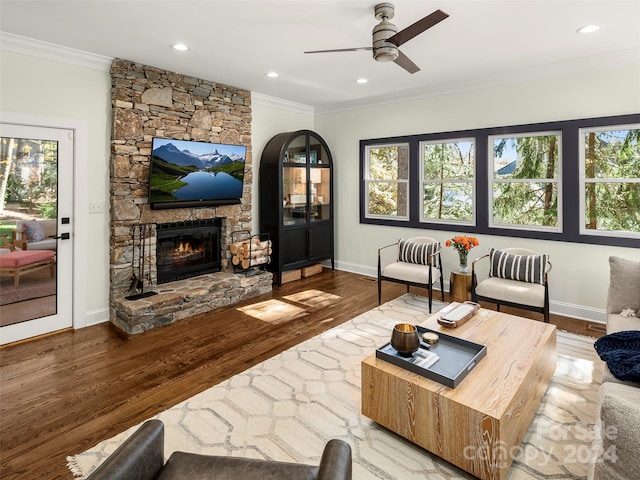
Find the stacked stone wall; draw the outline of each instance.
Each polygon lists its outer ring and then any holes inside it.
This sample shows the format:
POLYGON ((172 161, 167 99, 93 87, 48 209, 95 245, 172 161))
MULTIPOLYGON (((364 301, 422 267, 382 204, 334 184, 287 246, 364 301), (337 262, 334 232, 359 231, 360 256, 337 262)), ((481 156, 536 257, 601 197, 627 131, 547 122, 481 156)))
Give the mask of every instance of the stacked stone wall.
POLYGON ((132 233, 132 225, 149 224, 149 237, 146 241, 148 269, 145 280, 151 288, 155 281, 155 224, 217 218, 222 218, 222 267, 224 272, 231 272, 230 255, 227 248, 233 237, 251 230, 252 176, 251 126, 251 95, 249 91, 116 58, 111 65, 112 91, 112 129, 110 175, 110 301, 112 321, 117 317, 116 306, 121 298, 128 293, 139 254, 132 233), (200 208, 185 208, 161 210, 152 210, 148 202, 150 163, 153 137, 242 145, 247 147, 242 204, 200 208))

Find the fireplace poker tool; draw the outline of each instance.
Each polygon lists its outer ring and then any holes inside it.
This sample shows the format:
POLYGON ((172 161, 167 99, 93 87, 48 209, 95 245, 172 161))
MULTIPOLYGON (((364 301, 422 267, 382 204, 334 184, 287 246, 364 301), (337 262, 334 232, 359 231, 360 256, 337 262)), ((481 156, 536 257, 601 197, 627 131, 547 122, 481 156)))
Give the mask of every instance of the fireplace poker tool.
MULTIPOLYGON (((135 300, 155 295, 158 293, 154 291, 144 291, 144 268, 146 261, 146 238, 148 231, 148 224, 143 224, 138 226, 139 238, 138 249, 139 247, 138 264, 138 274, 137 278, 134 272, 133 276, 133 280, 130 288, 130 292, 139 290, 141 292, 124 297, 128 300, 135 300)), ((133 268, 135 253, 135 225, 132 235, 134 239, 134 246, 132 260, 132 270, 133 268)))
MULTIPOLYGON (((142 285, 141 281, 136 273, 135 259, 136 245, 136 225, 131 226, 132 248, 132 259, 131 263, 132 267, 132 280, 129 289, 129 294, 130 296, 134 295, 137 291, 141 289, 142 285)), ((138 272, 139 274, 140 265, 138 259, 138 272)), ((138 229, 139 232, 139 226, 138 229)))

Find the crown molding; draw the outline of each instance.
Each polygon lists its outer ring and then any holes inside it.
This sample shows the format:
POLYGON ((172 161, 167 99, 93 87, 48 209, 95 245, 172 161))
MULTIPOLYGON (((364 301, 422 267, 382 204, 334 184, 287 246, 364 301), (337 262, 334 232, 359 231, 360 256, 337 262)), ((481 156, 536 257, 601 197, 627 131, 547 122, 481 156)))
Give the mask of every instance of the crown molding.
POLYGON ((313 106, 308 105, 295 102, 255 92, 251 92, 252 104, 257 105, 281 109, 281 110, 313 116, 315 112, 313 106))
POLYGON ((0 32, 0 50, 4 52, 10 52, 28 55, 40 58, 102 71, 110 71, 110 69, 113 58, 66 47, 30 38, 12 34, 5 32, 0 32))
POLYGON ((365 98, 358 100, 322 106, 315 107, 315 115, 322 115, 412 101, 428 98, 489 88, 493 88, 539 80, 551 79, 585 72, 636 65, 640 65, 640 48, 631 48, 605 54, 577 58, 567 61, 552 63, 525 69, 510 75, 501 74, 490 77, 478 78, 434 88, 422 88, 403 92, 399 94, 365 98))
MULTIPOLYGON (((560 74, 569 75, 590 70, 620 67, 630 65, 640 65, 640 48, 632 48, 601 55, 595 55, 547 65, 554 68, 537 67, 523 70, 509 76, 499 75, 489 78, 478 78, 438 88, 423 88, 394 95, 363 99, 322 106, 313 106, 255 92, 251 92, 253 104, 270 107, 311 116, 328 114, 398 103, 480 89, 496 87, 530 81, 556 77, 560 74), (553 74, 545 73, 552 70, 553 74)), ((102 71, 109 72, 113 58, 0 31, 0 51, 13 52, 102 71)))
MULTIPOLYGON (((45 59, 108 72, 112 64, 113 58, 79 50, 5 32, 0 32, 0 51, 23 54, 45 59)), ((292 112, 313 116, 315 109, 311 106, 255 92, 251 92, 253 104, 266 106, 292 112)))

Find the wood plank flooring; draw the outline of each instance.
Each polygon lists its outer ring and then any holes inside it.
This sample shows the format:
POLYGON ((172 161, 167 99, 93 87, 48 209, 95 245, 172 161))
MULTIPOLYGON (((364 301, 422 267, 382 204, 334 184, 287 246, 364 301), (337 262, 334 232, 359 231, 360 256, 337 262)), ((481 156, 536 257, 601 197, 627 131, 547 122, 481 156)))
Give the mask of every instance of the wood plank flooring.
MULTIPOLYGON (((123 339, 107 324, 69 331, 0 349, 0 479, 72 479, 66 465, 66 456, 78 453, 300 342, 377 306, 376 279, 350 273, 325 269, 321 274, 284 285, 260 297, 135 336, 123 339)), ((586 322, 552 316, 552 322, 562 328, 597 337, 598 332, 590 331, 586 322)), ((384 282, 383 303, 405 293, 405 286, 384 282)), ((426 290, 412 288, 412 293, 426 295, 426 290)), ((513 311, 518 314, 529 316, 525 311, 513 311)), ((441 298, 437 291, 433 298, 441 298)), ((542 315, 530 314, 537 319, 542 315)))

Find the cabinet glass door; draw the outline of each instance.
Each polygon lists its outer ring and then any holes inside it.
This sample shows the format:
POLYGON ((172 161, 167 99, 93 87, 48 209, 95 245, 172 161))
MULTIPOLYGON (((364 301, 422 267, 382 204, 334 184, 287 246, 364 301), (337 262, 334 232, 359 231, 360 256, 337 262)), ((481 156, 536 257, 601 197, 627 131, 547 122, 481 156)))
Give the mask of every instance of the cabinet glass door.
POLYGON ((318 138, 313 135, 309 135, 309 161, 310 165, 324 165, 328 166, 329 162, 329 156, 322 143, 318 138))
POLYGON ((306 135, 301 135, 294 138, 289 144, 285 153, 285 156, 282 163, 291 163, 302 164, 306 165, 307 161, 306 135))
POLYGON ((283 167, 283 219, 284 225, 302 224, 307 222, 307 180, 306 176, 307 170, 306 166, 298 167, 283 167))
POLYGON ((331 207, 330 168, 310 167, 310 183, 311 221, 328 220, 331 218, 331 207))

